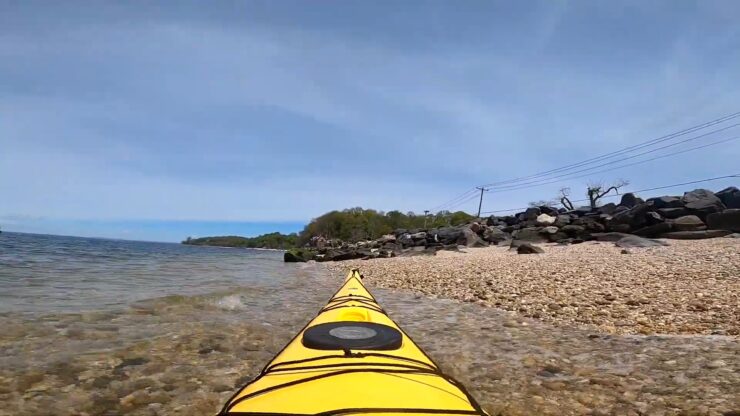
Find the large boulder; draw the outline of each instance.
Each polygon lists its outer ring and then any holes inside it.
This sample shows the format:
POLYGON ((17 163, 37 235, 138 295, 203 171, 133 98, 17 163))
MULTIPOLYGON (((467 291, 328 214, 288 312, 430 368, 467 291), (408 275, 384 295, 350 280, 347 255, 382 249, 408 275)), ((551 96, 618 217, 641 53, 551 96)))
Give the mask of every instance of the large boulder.
POLYGON ((483 239, 489 243, 498 244, 507 240, 511 240, 511 236, 497 228, 489 227, 483 231, 483 239))
POLYGON ((550 235, 555 234, 559 231, 558 227, 552 226, 548 226, 541 229, 540 228, 540 233, 544 234, 548 234, 550 235))
POLYGON ((650 205, 656 209, 667 208, 680 208, 684 205, 680 197, 674 196, 663 196, 659 197, 650 198, 645 202, 650 205))
POLYGON ((427 233, 423 231, 419 231, 410 235, 410 237, 414 240, 418 240, 420 239, 425 240, 427 237, 427 233))
POLYGON ((740 232, 740 209, 728 209, 720 213, 712 213, 707 216, 707 224, 710 229, 730 230, 736 232, 740 232))
POLYGON ((308 256, 303 250, 295 249, 285 251, 284 256, 284 262, 306 262, 312 256, 308 256))
POLYGON ((543 249, 537 246, 533 245, 529 243, 522 243, 518 245, 517 250, 517 254, 535 254, 544 253, 543 249))
POLYGON ((490 215, 486 220, 486 225, 489 226, 494 226, 499 225, 501 221, 494 215, 490 215))
POLYGON ((536 221, 537 225, 544 226, 549 226, 555 223, 556 222, 556 218, 547 214, 540 214, 536 219, 536 221))
POLYGON ((583 237, 589 234, 584 226, 569 224, 571 225, 566 225, 560 228, 560 231, 563 232, 572 237, 583 237))
POLYGON ((687 208, 683 207, 669 208, 660 208, 655 211, 665 218, 671 219, 675 219, 690 214, 690 212, 687 208))
POLYGON ((659 222, 641 228, 633 232, 633 234, 644 237, 656 237, 664 233, 670 232, 672 229, 672 224, 665 222, 659 222))
POLYGON ((723 202, 723 203, 727 208, 736 209, 740 208, 740 190, 736 187, 732 186, 724 189, 714 194, 723 202))
POLYGON ((524 213, 525 220, 534 221, 536 221, 537 217, 541 214, 541 211, 539 207, 529 207, 524 213))
POLYGON ((489 243, 480 238, 478 234, 469 227, 464 227, 462 230, 464 237, 464 245, 467 247, 488 247, 489 243))
POLYGON ((699 217, 695 215, 688 215, 677 218, 673 222, 673 226, 674 230, 679 231, 697 231, 706 229, 705 225, 699 217))
POLYGON ((597 208, 597 211, 601 214, 611 215, 616 211, 617 205, 613 203, 608 203, 597 208))
POLYGON ((704 218, 709 214, 722 211, 726 208, 720 199, 715 194, 708 190, 704 189, 697 189, 689 192, 686 192, 682 198, 682 201, 687 209, 704 218))
POLYGON ((632 229, 632 227, 628 224, 619 224, 609 223, 608 226, 609 231, 613 232, 622 233, 629 233, 632 229))
POLYGON ((629 208, 631 208, 638 204, 638 198, 632 193, 626 193, 622 195, 619 205, 625 206, 629 208))
POLYGON ((555 223, 553 225, 560 227, 567 225, 571 223, 571 217, 568 215, 564 214, 561 214, 557 215, 555 223))
POLYGON ((703 231, 678 231, 666 233, 659 236, 662 238, 688 240, 703 239, 723 237, 733 233, 728 230, 705 230, 703 231))
POLYGON ((628 225, 633 229, 637 229, 641 228, 647 224, 647 214, 650 208, 647 204, 644 203, 638 204, 627 210, 615 212, 608 224, 609 228, 614 230, 614 225, 628 225))
POLYGON ((621 212, 627 211, 631 208, 621 205, 617 205, 612 215, 621 212))
POLYGON ((587 231, 592 232, 603 232, 605 229, 604 225, 599 222, 598 217, 588 216, 584 216, 573 221, 571 225, 579 225, 584 227, 587 231))
POLYGON ((550 242, 567 243, 571 242, 573 240, 572 239, 569 235, 559 231, 553 234, 548 234, 547 237, 550 242))
POLYGON ((540 233, 538 228, 532 227, 528 227, 516 230, 512 233, 512 237, 517 240, 532 242, 545 242, 547 238, 540 233))
POLYGON ((518 223, 519 221, 519 219, 515 216, 508 215, 508 216, 503 217, 502 220, 507 226, 512 226, 518 223))
POLYGON ((448 245, 461 243, 466 240, 461 227, 444 227, 434 230, 430 231, 434 236, 434 241, 442 243, 444 245, 448 245))
POLYGON ((415 245, 410 233, 406 233, 399 235, 397 238, 397 243, 403 246, 404 247, 410 247, 415 245))
POLYGON ((325 237, 321 236, 314 236, 309 239, 308 244, 311 247, 316 247, 314 248, 322 249, 328 245, 328 241, 325 237))
POLYGON ((665 221, 663 217, 658 213, 653 211, 649 211, 645 213, 645 220, 648 225, 651 225, 664 222, 665 221))
POLYGON ((394 243, 396 242, 397 238, 394 234, 387 234, 382 236, 376 240, 379 244, 394 243))

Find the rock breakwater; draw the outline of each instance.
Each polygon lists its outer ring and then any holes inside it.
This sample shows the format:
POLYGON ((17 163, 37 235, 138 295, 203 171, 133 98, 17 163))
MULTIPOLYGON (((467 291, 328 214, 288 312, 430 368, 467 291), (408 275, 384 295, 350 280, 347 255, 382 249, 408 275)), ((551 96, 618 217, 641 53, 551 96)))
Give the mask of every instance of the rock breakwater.
MULTIPOLYGON (((578 244, 585 241, 611 239, 615 236, 633 235, 646 238, 661 238, 687 240, 696 240, 721 237, 740 232, 740 189, 730 187, 716 193, 705 189, 697 189, 686 193, 682 196, 662 196, 644 200, 632 194, 623 195, 619 204, 610 203, 594 208, 584 207, 568 211, 548 206, 532 207, 522 212, 512 215, 481 218, 463 226, 428 229, 399 229, 378 239, 351 243, 314 236, 308 247, 286 252, 284 258, 285 262, 320 261, 335 261, 427 255, 433 255, 440 251, 456 251, 463 247, 486 247, 491 245, 517 247, 523 242, 538 243, 578 244)), ((536 248, 522 252, 538 252, 536 248)), ((649 245, 644 241, 636 245, 649 245)))

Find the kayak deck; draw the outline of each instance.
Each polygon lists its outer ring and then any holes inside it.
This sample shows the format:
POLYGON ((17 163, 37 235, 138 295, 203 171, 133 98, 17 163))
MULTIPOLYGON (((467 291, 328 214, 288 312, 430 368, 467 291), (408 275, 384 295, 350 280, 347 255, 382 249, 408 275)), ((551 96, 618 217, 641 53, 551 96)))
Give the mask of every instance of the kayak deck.
POLYGON ((225 405, 219 415, 340 415, 349 414, 486 415, 460 383, 442 373, 436 365, 385 312, 362 283, 360 272, 354 269, 324 308, 265 366, 260 375, 239 390, 225 405))

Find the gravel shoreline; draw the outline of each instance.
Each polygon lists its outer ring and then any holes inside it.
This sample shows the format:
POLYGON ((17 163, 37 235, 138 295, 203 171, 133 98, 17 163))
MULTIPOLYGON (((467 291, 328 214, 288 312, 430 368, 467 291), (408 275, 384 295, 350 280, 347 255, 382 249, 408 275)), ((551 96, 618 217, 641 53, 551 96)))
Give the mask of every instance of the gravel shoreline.
POLYGON ((577 245, 543 245, 544 254, 519 255, 505 247, 467 249, 460 253, 442 251, 435 256, 402 257, 362 261, 356 260, 326 264, 334 272, 345 272, 350 268, 358 267, 370 284, 378 287, 410 289, 424 294, 491 306, 554 324, 580 327, 615 334, 671 334, 740 335, 740 239, 718 238, 698 241, 670 241, 670 247, 630 248, 627 254, 610 242, 589 242, 577 245))

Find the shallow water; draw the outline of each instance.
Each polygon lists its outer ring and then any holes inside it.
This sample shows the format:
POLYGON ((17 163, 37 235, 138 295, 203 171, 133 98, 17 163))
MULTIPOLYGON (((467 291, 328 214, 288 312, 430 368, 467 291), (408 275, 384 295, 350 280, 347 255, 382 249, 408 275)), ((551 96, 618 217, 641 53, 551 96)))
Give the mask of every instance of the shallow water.
MULTIPOLYGON (((280 253, 101 240, 60 241, 58 237, 21 237, 22 248, 5 239, 9 234, 0 236, 0 282, 3 286, 0 306, 0 415, 77 414, 100 415, 137 414, 147 415, 174 414, 191 415, 214 414, 228 396, 258 371, 324 303, 342 280, 314 264, 282 264, 280 253)), ((514 415, 537 414, 697 414, 719 415, 740 408, 740 349, 736 337, 666 337, 608 336, 521 319, 495 309, 420 296, 407 292, 371 289, 391 315, 447 372, 460 379, 492 414, 514 415)))
POLYGON ((13 233, 1 233, 0 238, 0 284, 4 290, 0 293, 0 312, 31 313, 77 312, 86 310, 121 309, 138 300, 175 294, 192 295, 245 287, 275 288, 283 284, 281 276, 291 277, 291 267, 282 263, 282 253, 276 251, 199 247, 168 243, 142 242, 13 233))

